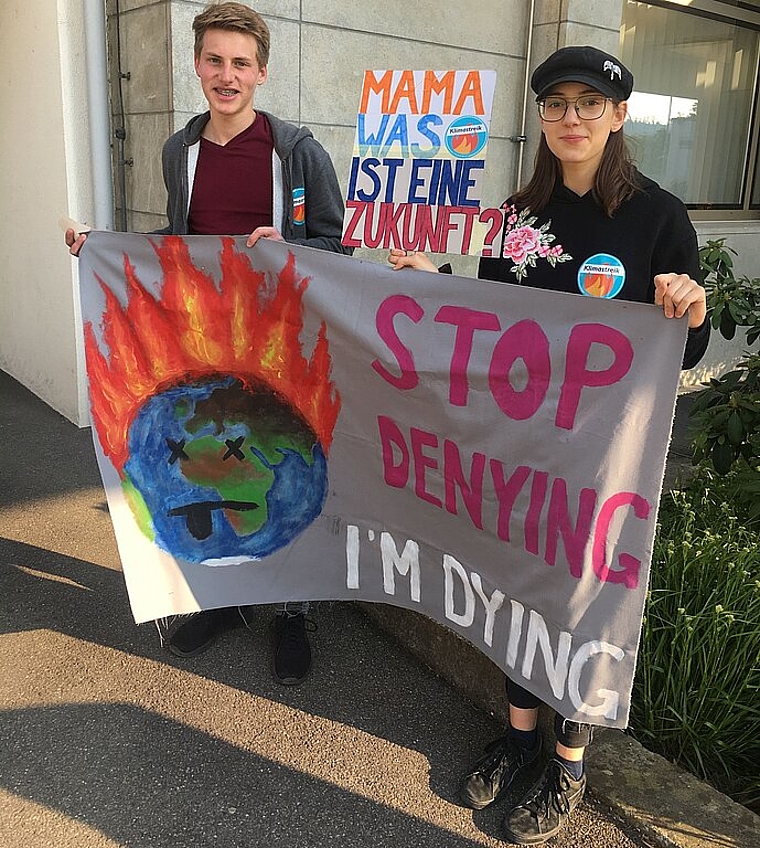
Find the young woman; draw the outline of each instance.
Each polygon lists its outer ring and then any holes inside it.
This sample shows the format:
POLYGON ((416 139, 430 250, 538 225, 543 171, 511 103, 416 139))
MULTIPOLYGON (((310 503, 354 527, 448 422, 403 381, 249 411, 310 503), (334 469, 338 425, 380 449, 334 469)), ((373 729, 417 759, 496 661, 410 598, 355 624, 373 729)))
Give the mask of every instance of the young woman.
MULTIPOLYGON (((542 134, 531 181, 507 201, 501 257, 480 259, 478 277, 557 291, 659 304, 668 318, 688 316, 688 338, 682 368, 692 368, 703 356, 709 337, 705 295, 701 280, 696 235, 683 203, 637 171, 630 159, 622 129, 627 113, 627 100, 633 88, 633 76, 615 57, 588 46, 559 49, 535 70, 530 83, 536 95, 542 134)), ((556 745, 538 781, 504 821, 506 837, 519 844, 539 844, 554 836, 583 797, 586 784, 583 761, 585 749, 591 739, 591 726, 555 717, 556 745)), ((537 725, 540 700, 513 680, 507 679, 510 724, 506 735, 492 742, 464 780, 459 796, 471 808, 482 809, 497 800, 519 775, 538 765, 542 745, 537 725)), ((406 267, 435 271, 437 267, 423 254, 392 250, 388 260, 395 269, 406 267)))

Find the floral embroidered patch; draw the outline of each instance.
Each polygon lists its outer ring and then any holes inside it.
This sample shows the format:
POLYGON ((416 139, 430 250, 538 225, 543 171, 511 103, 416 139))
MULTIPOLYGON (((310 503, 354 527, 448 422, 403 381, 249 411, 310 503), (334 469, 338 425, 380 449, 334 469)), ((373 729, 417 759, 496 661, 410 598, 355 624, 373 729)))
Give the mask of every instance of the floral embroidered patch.
POLYGON ((533 226, 537 220, 537 216, 531 216, 529 208, 519 212, 513 205, 506 208, 507 222, 503 247, 503 257, 514 262, 511 270, 519 281, 528 276, 530 268, 536 267, 538 259, 545 259, 553 268, 559 263, 571 260, 572 256, 564 251, 562 245, 553 243, 557 238, 549 231, 551 219, 537 228, 533 226))

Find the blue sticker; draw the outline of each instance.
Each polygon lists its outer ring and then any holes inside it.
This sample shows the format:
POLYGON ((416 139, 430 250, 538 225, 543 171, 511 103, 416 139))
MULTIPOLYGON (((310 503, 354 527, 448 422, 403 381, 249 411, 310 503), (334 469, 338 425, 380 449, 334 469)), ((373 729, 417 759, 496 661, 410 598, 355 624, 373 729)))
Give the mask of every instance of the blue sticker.
POLYGON ((585 295, 610 299, 616 297, 622 289, 626 276, 626 272, 622 262, 617 257, 604 253, 599 253, 590 257, 581 264, 577 277, 578 286, 581 293, 585 295))
POLYGON ((484 121, 477 117, 471 116, 463 116, 452 121, 445 133, 444 139, 446 147, 451 154, 457 158, 462 159, 473 158, 482 151, 488 140, 488 130, 484 121))
POLYGON ((292 192, 293 204, 293 223, 297 225, 303 225, 305 222, 305 191, 304 187, 294 188, 292 192))

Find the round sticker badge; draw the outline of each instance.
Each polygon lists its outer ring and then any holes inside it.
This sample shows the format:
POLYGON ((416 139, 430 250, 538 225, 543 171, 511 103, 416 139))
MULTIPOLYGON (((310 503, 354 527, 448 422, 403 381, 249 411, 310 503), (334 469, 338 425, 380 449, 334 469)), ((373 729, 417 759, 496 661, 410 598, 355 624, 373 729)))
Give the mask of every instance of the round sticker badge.
POLYGON ((293 223, 297 225, 303 225, 305 221, 305 191, 304 187, 294 188, 292 192, 293 204, 293 223))
POLYGON ((616 297, 622 289, 626 275, 625 269, 621 261, 616 257, 603 253, 598 253, 590 257, 581 264, 577 277, 578 286, 581 293, 587 296, 598 297, 610 299, 616 297))
POLYGON ((446 147, 451 154, 457 158, 464 159, 472 158, 482 151, 488 141, 488 130, 483 120, 474 116, 463 116, 452 121, 445 133, 444 139, 446 147))

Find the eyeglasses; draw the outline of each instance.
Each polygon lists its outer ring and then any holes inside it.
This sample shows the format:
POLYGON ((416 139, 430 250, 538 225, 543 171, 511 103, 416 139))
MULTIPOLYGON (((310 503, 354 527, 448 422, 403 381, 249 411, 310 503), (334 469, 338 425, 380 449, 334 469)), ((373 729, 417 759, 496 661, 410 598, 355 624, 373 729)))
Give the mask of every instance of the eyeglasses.
POLYGON ((541 100, 537 101, 539 114, 542 120, 549 122, 556 122, 562 120, 565 116, 569 106, 573 105, 578 118, 582 120, 595 120, 601 118, 605 111, 607 102, 612 99, 599 95, 591 94, 572 99, 556 96, 550 96, 541 100))

